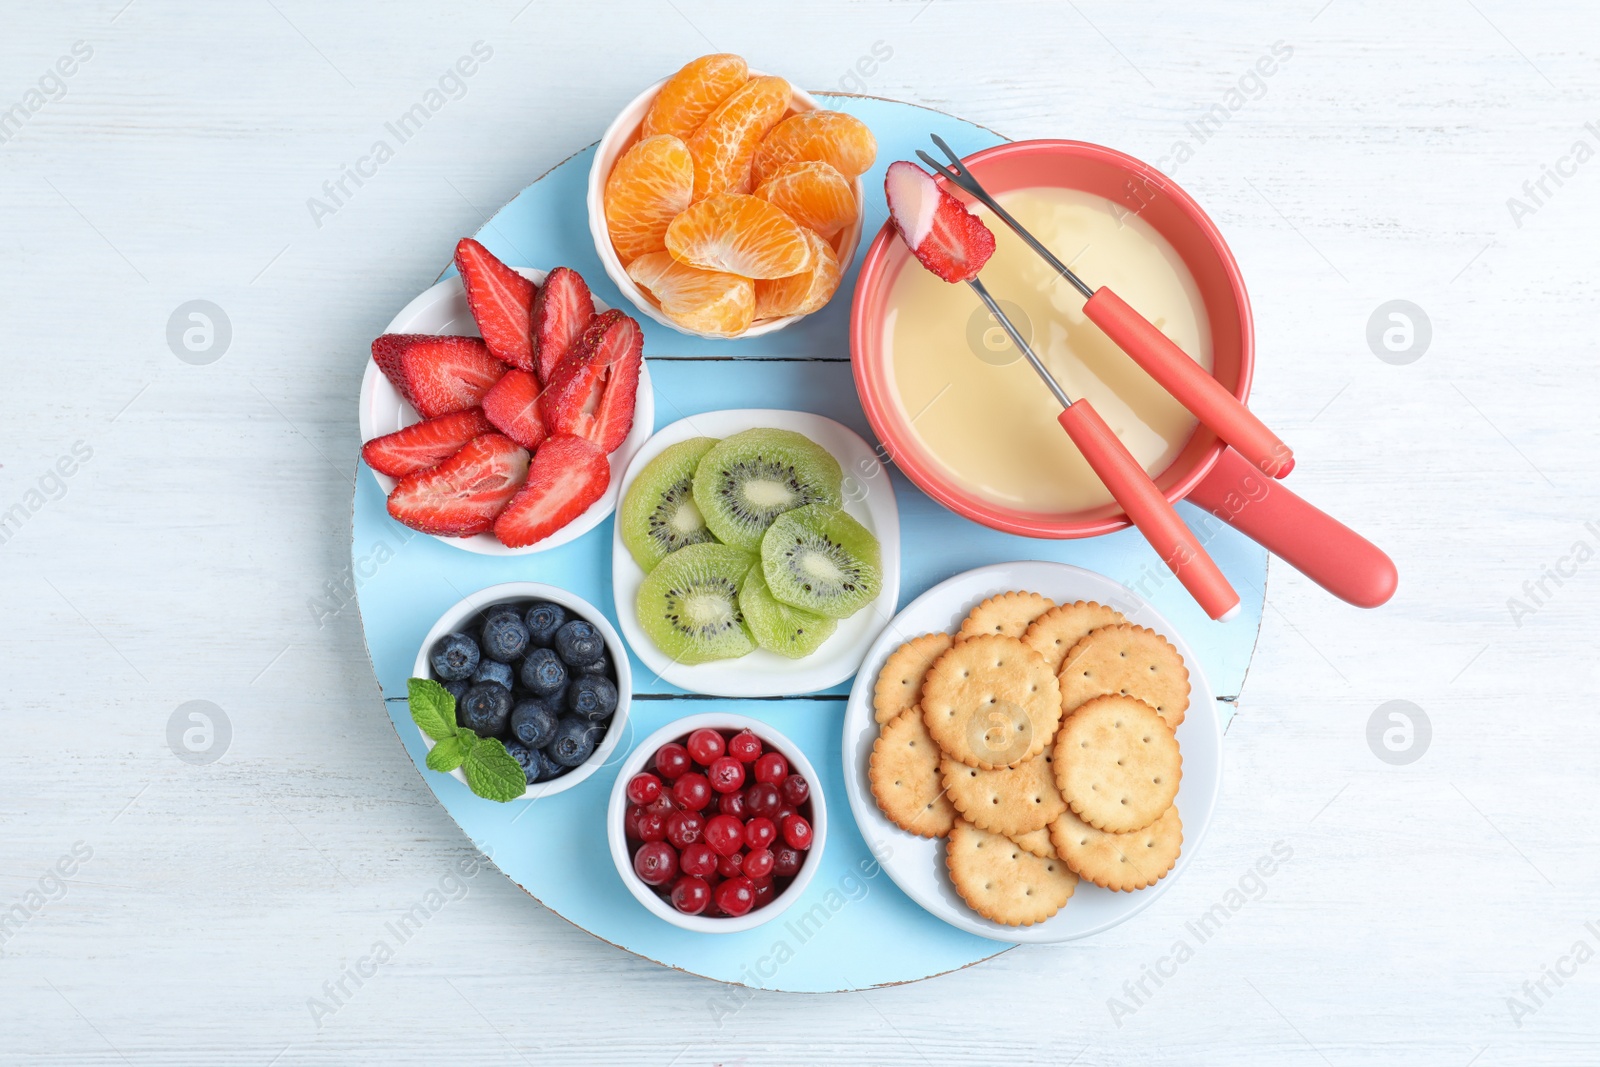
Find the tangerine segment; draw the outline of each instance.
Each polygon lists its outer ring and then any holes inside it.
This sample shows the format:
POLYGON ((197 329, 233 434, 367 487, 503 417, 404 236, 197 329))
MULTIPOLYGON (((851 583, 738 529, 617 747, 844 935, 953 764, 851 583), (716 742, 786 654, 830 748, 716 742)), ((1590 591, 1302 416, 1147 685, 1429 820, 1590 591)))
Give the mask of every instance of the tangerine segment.
POLYGON ((646 138, 632 145, 616 163, 606 181, 604 203, 608 232, 619 256, 625 263, 645 253, 664 249, 666 230, 672 219, 690 205, 694 181, 693 159, 686 145, 677 137, 663 134, 646 138))
POLYGON ((644 119, 640 133, 642 139, 664 133, 685 139, 696 130, 712 111, 748 79, 748 68, 744 58, 733 54, 711 54, 694 59, 666 80, 644 119))
POLYGON ((686 141, 695 161, 694 200, 724 192, 745 193, 751 188, 751 160, 763 137, 779 122, 789 105, 791 90, 788 82, 780 77, 764 76, 750 79, 719 104, 686 141))
POLYGON ((754 279, 780 278, 810 269, 814 257, 804 228, 777 207, 752 195, 721 194, 699 201, 673 219, 666 232, 666 249, 677 259, 699 269, 726 272, 754 279))
POLYGON ((719 336, 738 336, 751 326, 755 303, 753 284, 750 279, 727 273, 700 270, 677 261, 668 252, 651 252, 637 258, 627 266, 628 276, 654 296, 669 319, 686 329, 719 336))
POLYGON ((781 165, 799 160, 814 160, 827 162, 848 179, 854 179, 871 167, 877 152, 876 141, 869 128, 858 118, 841 112, 818 110, 798 113, 780 122, 764 137, 753 158, 753 179, 757 185, 764 183, 781 165))
POLYGON ((830 164, 820 161, 799 161, 782 165, 755 191, 755 195, 775 205, 802 225, 825 238, 831 238, 855 220, 857 207, 851 182, 830 164))
POLYGON ((784 316, 809 314, 825 305, 839 287, 842 274, 840 263, 832 247, 818 235, 807 229, 806 234, 813 253, 813 265, 810 270, 786 277, 755 282, 755 318, 760 319, 784 316))

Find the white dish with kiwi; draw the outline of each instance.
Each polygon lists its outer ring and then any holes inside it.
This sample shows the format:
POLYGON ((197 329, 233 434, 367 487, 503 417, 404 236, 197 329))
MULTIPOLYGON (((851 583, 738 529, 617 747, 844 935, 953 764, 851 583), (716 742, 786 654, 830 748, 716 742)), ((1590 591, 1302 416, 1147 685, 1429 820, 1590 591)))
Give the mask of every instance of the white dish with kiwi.
POLYGON ((699 414, 666 426, 643 444, 623 476, 614 527, 613 586, 619 628, 641 661, 664 681, 692 693, 736 697, 786 696, 821 691, 852 677, 879 631, 895 613, 899 591, 899 516, 887 469, 864 438, 834 420, 808 413, 773 409, 736 409, 699 414))

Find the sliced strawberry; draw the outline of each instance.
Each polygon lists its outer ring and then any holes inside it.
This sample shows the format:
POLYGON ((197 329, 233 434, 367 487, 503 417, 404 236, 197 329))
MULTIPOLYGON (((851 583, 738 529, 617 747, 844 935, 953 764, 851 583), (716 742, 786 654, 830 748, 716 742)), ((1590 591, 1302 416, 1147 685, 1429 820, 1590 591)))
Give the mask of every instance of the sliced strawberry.
POLYGON ((541 413, 551 433, 571 434, 589 439, 608 453, 620 445, 631 429, 642 354, 642 334, 636 321, 614 308, 594 316, 577 345, 555 369, 541 399, 541 413))
POLYGON ((437 466, 405 476, 388 496, 388 513, 399 522, 422 532, 445 536, 465 537, 490 531, 495 520, 525 480, 529 465, 529 453, 504 435, 490 433, 479 436, 437 466))
POLYGON ((494 427, 525 448, 535 450, 547 436, 547 431, 539 411, 538 401, 541 390, 534 373, 513 367, 496 383, 483 398, 483 413, 494 427))
POLYGON ((595 312, 592 294, 578 273, 566 267, 558 267, 550 271, 534 300, 532 311, 533 350, 540 382, 548 384, 554 369, 576 343, 595 312))
POLYGON ((885 177, 885 192, 891 218, 897 230, 923 266, 947 282, 957 283, 974 279, 995 250, 994 235, 983 222, 950 193, 941 189, 933 178, 914 164, 904 160, 891 163, 885 177))
POLYGON ((362 447, 362 457, 374 471, 397 478, 432 467, 453 455, 474 438, 494 431, 494 427, 481 409, 472 408, 423 421, 369 441, 362 447))
POLYGON ((477 241, 467 237, 457 244, 454 263, 460 273, 471 312, 490 353, 503 362, 526 371, 534 367, 531 327, 531 315, 537 289, 535 284, 504 264, 477 241))
POLYGON ((610 482, 610 467, 605 455, 595 444, 583 438, 556 434, 539 447, 530 464, 526 482, 496 520, 493 527, 496 538, 509 547, 521 547, 534 544, 567 525, 603 495, 610 482))
POLYGON ((409 334, 385 334, 373 342, 373 358, 402 395, 425 419, 478 406, 483 396, 504 373, 507 367, 492 356, 482 340, 470 337, 409 334))

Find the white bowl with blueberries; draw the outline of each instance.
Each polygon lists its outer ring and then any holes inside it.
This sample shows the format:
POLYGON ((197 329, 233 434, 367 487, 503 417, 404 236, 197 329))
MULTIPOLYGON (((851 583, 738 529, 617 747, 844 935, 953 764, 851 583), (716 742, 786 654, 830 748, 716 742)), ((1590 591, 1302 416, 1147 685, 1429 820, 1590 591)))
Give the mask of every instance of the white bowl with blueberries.
MULTIPOLYGON (((454 701, 455 730, 466 738, 469 751, 485 740, 499 743, 524 774, 526 799, 552 795, 574 787, 604 765, 620 743, 631 700, 631 670, 624 641, 596 607, 563 589, 536 582, 512 582, 489 587, 467 596, 443 614, 424 638, 413 668, 413 677, 438 682, 454 701)), ((430 752, 429 769, 445 770, 480 794, 500 801, 520 798, 483 792, 457 759, 431 759, 434 748, 449 731, 425 728, 413 697, 413 717, 430 752)), ((509 766, 492 743, 477 754, 473 769, 509 766)), ((480 784, 491 776, 487 770, 479 775, 480 784)))

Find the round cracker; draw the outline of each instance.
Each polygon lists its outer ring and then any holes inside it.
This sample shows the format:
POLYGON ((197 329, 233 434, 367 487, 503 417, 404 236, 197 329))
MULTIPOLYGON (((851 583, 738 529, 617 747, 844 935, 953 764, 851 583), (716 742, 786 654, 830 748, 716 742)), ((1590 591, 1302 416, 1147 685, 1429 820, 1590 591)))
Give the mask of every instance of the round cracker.
POLYGON ((1130 624, 1102 627, 1086 635, 1069 650, 1058 672, 1064 712, 1069 713, 1091 698, 1112 693, 1134 697, 1155 708, 1173 730, 1183 722, 1190 698, 1189 674, 1180 654, 1164 637, 1152 630, 1130 624))
POLYGON ((1049 827, 1018 835, 1011 835, 1010 839, 1035 856, 1046 858, 1058 856, 1050 835, 1049 827))
POLYGON ((1095 602, 1081 600, 1071 604, 1061 605, 1048 610, 1033 621, 1021 639, 1042 656, 1053 671, 1059 672, 1062 663, 1073 646, 1093 631, 1102 627, 1126 623, 1126 617, 1111 607, 1095 602))
POLYGON ((1037 593, 1024 591, 1013 591, 988 598, 973 609, 960 625, 958 637, 962 640, 984 634, 997 634, 1020 639, 1035 619, 1055 606, 1053 601, 1037 593))
POLYGON ((979 828, 1014 838, 1045 827, 1067 808, 1056 786, 1051 768, 1052 755, 1049 749, 1011 769, 981 770, 947 757, 941 761, 940 772, 946 795, 965 819, 979 828))
POLYGON ((1056 853, 1078 875, 1100 887, 1120 891, 1131 891, 1153 885, 1171 871, 1180 853, 1183 839, 1182 825, 1177 808, 1172 806, 1148 827, 1125 833, 1110 833, 1096 829, 1079 819, 1069 810, 1062 813, 1049 827, 1049 836, 1056 853))
POLYGON ((950 647, 954 640, 950 634, 941 632, 921 635, 902 645, 888 657, 879 673, 874 690, 874 709, 876 721, 881 725, 917 703, 925 674, 936 658, 950 647))
POLYGON ((1173 732, 1155 710, 1137 699, 1120 695, 1097 696, 1080 706, 1062 725, 1055 742, 1053 768, 1062 797, 1081 820, 1098 829, 1118 834, 1149 826, 1172 805, 1181 779, 1182 757, 1173 732))
POLYGON ((912 707, 883 726, 874 744, 869 763, 869 781, 878 806, 899 827, 919 836, 942 837, 949 833, 956 815, 955 809, 944 793, 939 772, 940 752, 927 731, 920 709, 912 707))
POLYGON ((959 818, 946 841, 946 865, 953 885, 970 908, 990 920, 1012 926, 1029 926, 1052 917, 1069 901, 1079 879, 1059 857, 1039 857, 1004 836, 982 830, 959 818))
POLYGON ((924 678, 921 706, 929 733, 946 755, 985 771, 1015 765, 1041 754, 1055 735, 1062 713, 1057 681, 1041 657, 1015 638, 998 635, 978 635, 957 642, 937 659, 924 678))

